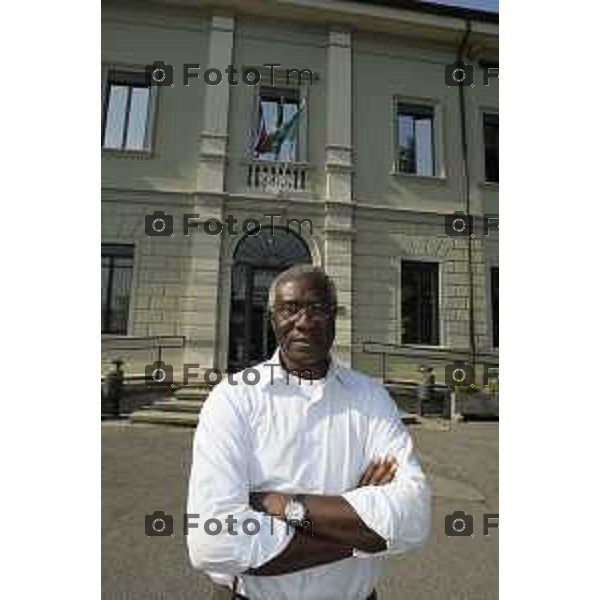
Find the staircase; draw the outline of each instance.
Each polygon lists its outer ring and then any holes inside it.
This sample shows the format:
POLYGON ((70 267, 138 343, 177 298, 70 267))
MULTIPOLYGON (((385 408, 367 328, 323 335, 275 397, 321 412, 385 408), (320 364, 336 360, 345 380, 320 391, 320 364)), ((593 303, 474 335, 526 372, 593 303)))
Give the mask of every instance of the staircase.
MULTIPOLYGON (((156 400, 152 403, 138 408, 130 416, 130 421, 134 423, 196 427, 200 410, 204 401, 209 395, 211 387, 203 383, 184 387, 177 390, 170 396, 164 399, 156 400)), ((399 406, 402 419, 406 424, 415 424, 421 422, 421 417, 415 412, 408 412, 413 408, 407 400, 408 393, 404 390, 400 390, 396 386, 388 385, 388 390, 399 406)))
POLYGON ((211 388, 205 384, 182 387, 165 399, 156 401, 133 412, 130 417, 131 423, 140 423, 183 426, 195 428, 203 402, 207 398, 211 388))

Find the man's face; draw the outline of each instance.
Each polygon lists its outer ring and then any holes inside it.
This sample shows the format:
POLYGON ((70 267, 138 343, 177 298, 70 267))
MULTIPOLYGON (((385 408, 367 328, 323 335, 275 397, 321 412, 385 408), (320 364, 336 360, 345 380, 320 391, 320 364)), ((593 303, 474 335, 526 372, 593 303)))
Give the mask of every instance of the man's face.
POLYGON ((327 290, 320 281, 312 281, 308 278, 299 278, 280 285, 276 290, 272 321, 276 339, 286 360, 292 368, 310 367, 327 361, 330 349, 335 336, 335 307, 331 306, 327 290))

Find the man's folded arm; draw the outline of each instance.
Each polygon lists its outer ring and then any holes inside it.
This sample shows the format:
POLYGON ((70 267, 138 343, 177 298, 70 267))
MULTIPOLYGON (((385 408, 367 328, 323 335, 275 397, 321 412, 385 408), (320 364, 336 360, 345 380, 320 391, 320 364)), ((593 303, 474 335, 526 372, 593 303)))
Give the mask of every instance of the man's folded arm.
POLYGON ((352 556, 354 549, 350 546, 345 546, 338 543, 317 538, 307 532, 298 529, 290 543, 285 547, 281 553, 258 568, 248 569, 247 573, 251 575, 269 576, 280 575, 338 561, 352 556))
MULTIPOLYGON (((302 494, 302 501, 307 509, 307 516, 303 523, 303 530, 310 533, 311 537, 339 545, 344 548, 348 547, 370 553, 379 552, 386 549, 386 542, 380 535, 368 528, 348 502, 341 496, 310 494, 302 494)), ((274 515, 281 515, 287 502, 292 499, 293 495, 269 491, 251 494, 251 505, 267 514, 274 515)))
MULTIPOLYGON (((299 528, 291 542, 282 552, 260 568, 247 570, 249 574, 260 575, 278 575, 336 561, 353 556, 357 549, 365 553, 376 553, 386 550, 386 541, 378 534, 367 527, 351 506, 343 497, 309 494, 303 496, 303 501, 308 510, 308 516, 299 528)), ((285 505, 293 496, 276 492, 257 493, 261 498, 254 500, 259 504, 269 497, 263 509, 266 514, 280 515, 285 505)))
MULTIPOLYGON (((372 417, 366 453, 368 457, 394 456, 399 463, 393 482, 378 486, 359 487, 337 496, 306 496, 312 530, 309 534, 295 531, 282 521, 249 506, 248 441, 248 426, 240 407, 240 399, 231 400, 222 384, 214 390, 201 413, 194 443, 194 452, 187 511, 198 515, 198 526, 189 530, 187 541, 192 565, 201 570, 234 574, 277 575, 332 562, 351 556, 404 552, 423 544, 429 535, 431 502, 430 488, 414 454, 412 440, 401 420, 395 405, 383 389, 385 396, 377 399, 378 414, 372 417), (217 523, 208 519, 217 519, 221 524, 221 532, 215 533, 217 523)), ((195 523, 190 516, 190 528, 195 523)))
POLYGON ((226 388, 217 386, 207 400, 200 415, 195 437, 187 507, 187 544, 191 562, 195 569, 231 574, 279 575, 337 561, 352 556, 353 547, 315 538, 309 533, 298 532, 283 521, 251 508, 249 504, 248 467, 249 446, 247 424, 240 408, 243 399, 230 397, 226 388))
POLYGON ((248 433, 248 427, 243 404, 245 400, 242 394, 234 393, 228 384, 223 383, 215 387, 203 406, 194 438, 193 457, 189 484, 187 508, 187 545, 191 564, 196 569, 235 575, 240 574, 250 568, 257 568, 281 553, 294 537, 294 531, 285 523, 252 509, 249 504, 249 484, 248 457, 251 450, 248 433))
MULTIPOLYGON (((369 461, 377 457, 394 457, 397 463, 395 475, 391 482, 380 485, 370 485, 350 490, 338 496, 305 494, 303 499, 308 511, 307 519, 313 537, 345 548, 352 547, 354 556, 404 552, 424 544, 429 535, 431 512, 431 491, 414 452, 413 444, 407 429, 402 422, 395 405, 384 389, 381 396, 375 399, 366 452, 369 461)), ((289 497, 273 492, 263 492, 268 497, 259 499, 271 507, 279 505, 277 509, 265 510, 271 514, 278 514, 289 497)))
MULTIPOLYGON (((430 533, 431 511, 431 488, 425 477, 414 451, 413 442, 406 426, 402 423, 397 407, 383 387, 376 401, 377 413, 372 419, 367 451, 368 456, 391 456, 397 458, 397 469, 393 480, 385 485, 362 487, 343 493, 342 497, 350 504, 356 513, 369 529, 385 540, 387 548, 384 553, 401 553, 417 548, 426 542, 430 533)), ((355 556, 365 556, 360 551, 355 556)))

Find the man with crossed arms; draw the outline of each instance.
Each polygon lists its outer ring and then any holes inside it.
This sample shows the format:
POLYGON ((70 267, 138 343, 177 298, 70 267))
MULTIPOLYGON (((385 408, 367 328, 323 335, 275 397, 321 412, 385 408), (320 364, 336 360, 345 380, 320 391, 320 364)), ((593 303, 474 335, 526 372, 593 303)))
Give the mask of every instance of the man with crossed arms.
POLYGON ((389 554, 406 552, 425 544, 430 529, 431 491, 414 453, 412 440, 385 388, 368 377, 338 363, 330 353, 335 335, 337 299, 334 283, 319 267, 301 266, 287 270, 274 280, 269 296, 271 321, 279 347, 271 360, 255 367, 261 377, 255 383, 237 376, 214 387, 201 412, 194 440, 187 512, 190 524, 187 541, 192 566, 207 573, 218 586, 213 599, 284 600, 375 600, 382 559, 389 554), (211 518, 210 528, 203 526, 211 518))

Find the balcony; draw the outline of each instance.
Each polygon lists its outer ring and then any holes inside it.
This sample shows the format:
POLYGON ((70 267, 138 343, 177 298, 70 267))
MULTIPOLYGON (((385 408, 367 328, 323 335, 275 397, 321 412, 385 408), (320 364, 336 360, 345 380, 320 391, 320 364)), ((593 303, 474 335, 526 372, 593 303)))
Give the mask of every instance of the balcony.
POLYGON ((251 191, 272 194, 279 194, 285 192, 307 192, 310 190, 309 173, 309 167, 308 163, 293 162, 293 163, 264 160, 253 160, 247 164, 247 186, 251 191))

